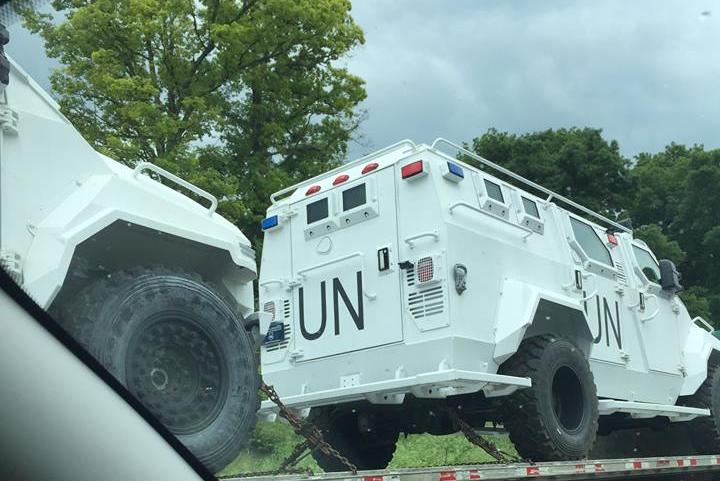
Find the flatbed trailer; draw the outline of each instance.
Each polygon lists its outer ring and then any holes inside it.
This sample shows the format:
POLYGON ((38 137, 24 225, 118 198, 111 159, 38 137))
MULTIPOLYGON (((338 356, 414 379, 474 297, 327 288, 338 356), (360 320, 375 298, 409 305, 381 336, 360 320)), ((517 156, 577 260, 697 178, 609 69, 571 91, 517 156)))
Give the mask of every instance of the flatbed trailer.
POLYGON ((294 474, 254 477, 223 477, 222 480, 243 481, 421 481, 522 480, 526 479, 547 480, 634 479, 642 478, 647 479, 720 480, 720 454, 692 456, 632 458, 533 463, 487 464, 391 469, 353 473, 301 474, 294 474))

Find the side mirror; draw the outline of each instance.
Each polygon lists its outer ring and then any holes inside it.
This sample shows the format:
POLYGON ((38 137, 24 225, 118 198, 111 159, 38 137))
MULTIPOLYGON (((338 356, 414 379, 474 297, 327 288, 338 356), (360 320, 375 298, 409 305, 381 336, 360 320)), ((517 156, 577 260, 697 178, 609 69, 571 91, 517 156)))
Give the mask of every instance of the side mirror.
POLYGON ((660 282, 662 289, 676 294, 683 291, 684 289, 680 282, 681 276, 677 270, 675 265, 672 261, 665 259, 659 261, 660 276, 661 274, 660 282))

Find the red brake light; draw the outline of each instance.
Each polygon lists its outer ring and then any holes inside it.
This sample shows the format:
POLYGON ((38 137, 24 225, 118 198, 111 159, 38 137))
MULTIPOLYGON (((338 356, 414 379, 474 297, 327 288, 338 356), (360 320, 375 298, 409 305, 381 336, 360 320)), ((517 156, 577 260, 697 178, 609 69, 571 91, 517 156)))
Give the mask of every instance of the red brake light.
POLYGON ((312 186, 307 190, 305 195, 307 196, 313 194, 314 194, 321 190, 321 187, 317 185, 313 186, 312 186))
POLYGON ((337 185, 346 181, 349 179, 349 175, 345 174, 341 174, 343 175, 340 175, 333 181, 333 185, 337 185))
POLYGON ((433 279, 434 275, 434 268, 433 261, 432 257, 426 257, 418 260, 416 270, 417 268, 417 274, 418 282, 423 283, 427 282, 433 279))
POLYGON ((613 245, 618 245, 618 240, 616 236, 612 234, 608 234, 607 236, 608 238, 608 242, 613 245))
POLYGON ((423 161, 419 160, 406 165, 401 168, 401 175, 404 180, 410 177, 414 176, 423 172, 423 161))
POLYGON ((363 169, 361 173, 364 174, 365 174, 374 170, 378 168, 379 166, 379 164, 374 162, 366 165, 363 169))

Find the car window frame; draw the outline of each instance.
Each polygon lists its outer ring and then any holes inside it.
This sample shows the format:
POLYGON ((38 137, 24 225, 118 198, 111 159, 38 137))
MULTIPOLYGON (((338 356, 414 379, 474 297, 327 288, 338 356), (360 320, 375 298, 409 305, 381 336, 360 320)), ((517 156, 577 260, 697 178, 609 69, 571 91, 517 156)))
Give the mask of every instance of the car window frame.
POLYGON ((609 249, 605 244, 594 226, 589 222, 570 214, 568 217, 568 221, 572 238, 588 260, 594 263, 596 263, 611 269, 614 273, 616 270, 615 263, 613 259, 612 254, 609 249), (573 221, 575 221, 586 226, 591 229, 596 238, 607 254, 610 264, 602 260, 599 260, 594 257, 590 256, 585 248, 578 239, 573 226, 573 221))
POLYGON ((659 287, 661 286, 660 281, 660 270, 659 263, 656 257, 648 247, 639 244, 634 242, 631 243, 633 259, 635 264, 638 268, 638 272, 642 274, 643 277, 648 284, 652 284, 659 287), (657 281, 653 281, 649 279, 643 270, 642 266, 636 254, 635 249, 638 249, 648 254, 650 258, 654 263, 657 269, 658 277, 657 281))

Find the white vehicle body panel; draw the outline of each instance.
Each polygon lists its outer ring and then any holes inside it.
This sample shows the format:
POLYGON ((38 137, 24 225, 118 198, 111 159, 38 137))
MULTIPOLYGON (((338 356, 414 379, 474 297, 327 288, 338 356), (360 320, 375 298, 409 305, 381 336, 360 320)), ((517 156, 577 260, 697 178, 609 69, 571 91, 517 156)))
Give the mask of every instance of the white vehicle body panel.
MULTIPOLYGON (((172 236, 226 252, 230 263, 236 267, 226 267, 222 281, 241 306, 242 315, 249 315, 254 309, 252 281, 256 272, 254 254, 247 238, 231 223, 189 198, 151 178, 97 153, 61 113, 57 104, 12 61, 10 83, 6 90, 7 104, 1 106, 7 120, 9 111, 16 120, 12 124, 5 122, 1 133, 0 164, 1 221, 0 244, 4 258, 18 258, 16 275, 22 279, 25 288, 42 307, 48 307, 61 289, 77 247, 83 242, 117 222, 125 223, 129 226, 140 226, 158 235, 172 236)), ((138 245, 125 248, 140 250, 147 246, 138 245)))
MULTIPOLYGON (((266 230, 259 290, 261 306, 274 315, 272 331, 284 331, 281 341, 266 342, 261 351, 264 380, 273 385, 289 406, 308 407, 365 399, 378 404, 401 403, 405 394, 433 398, 483 390, 487 396, 504 395, 529 384, 527 379, 492 377, 526 337, 554 332, 571 338, 588 357, 600 398, 607 400, 605 414, 621 411, 644 416, 651 412, 679 421, 708 413, 666 408, 675 404, 679 396, 693 393, 704 380, 711 351, 720 349, 720 341, 693 323, 681 301, 644 277, 632 246, 650 251, 626 229, 561 197, 577 211, 596 217, 605 227, 570 212, 549 198, 540 198, 429 146, 405 141, 274 195, 267 217, 278 216, 278 225, 266 230), (343 314, 343 296, 319 295, 321 282, 326 286, 337 278, 356 312, 362 298, 365 317, 362 326, 343 314), (343 209, 343 191, 363 183, 367 184, 367 202, 350 210, 343 209), (308 206, 328 198, 327 215, 308 224, 308 206), (455 287, 454 266, 463 265, 467 272, 467 290, 460 295, 455 287), (401 168, 421 159, 424 173, 402 180, 401 168), (431 259, 434 272, 431 282, 421 283, 416 271, 431 259), (380 272, 380 250, 388 247, 389 268, 380 272), (340 332, 333 331, 333 309, 340 305, 340 332), (358 210, 366 214, 360 223, 345 220, 358 210), (327 327, 319 332, 323 300, 327 327), (449 170, 457 166, 463 173, 455 179, 449 170), (362 173, 369 163, 379 164, 374 170, 362 173), (605 233, 607 226, 614 226, 614 238, 605 233), (361 272, 363 283, 353 281, 356 272, 361 272), (299 291, 306 297, 300 310, 299 291), (320 191, 305 194, 313 185, 320 191)), ((260 326, 263 334, 270 328, 270 317, 260 326)))

